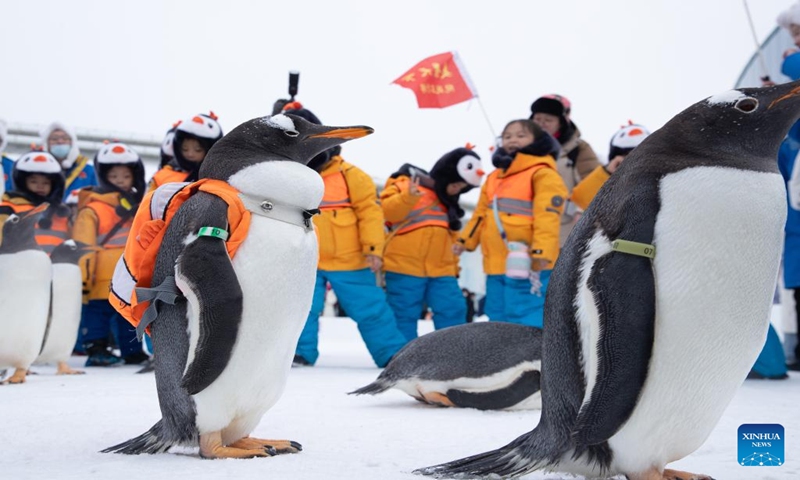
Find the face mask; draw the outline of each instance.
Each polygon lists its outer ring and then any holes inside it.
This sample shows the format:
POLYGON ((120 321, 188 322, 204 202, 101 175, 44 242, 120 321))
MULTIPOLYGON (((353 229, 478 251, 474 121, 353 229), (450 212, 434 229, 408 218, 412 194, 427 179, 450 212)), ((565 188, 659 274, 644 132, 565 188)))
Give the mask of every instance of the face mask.
POLYGON ((71 145, 65 144, 59 144, 57 145, 53 145, 50 149, 50 153, 55 157, 60 160, 65 159, 68 155, 71 149, 71 145))

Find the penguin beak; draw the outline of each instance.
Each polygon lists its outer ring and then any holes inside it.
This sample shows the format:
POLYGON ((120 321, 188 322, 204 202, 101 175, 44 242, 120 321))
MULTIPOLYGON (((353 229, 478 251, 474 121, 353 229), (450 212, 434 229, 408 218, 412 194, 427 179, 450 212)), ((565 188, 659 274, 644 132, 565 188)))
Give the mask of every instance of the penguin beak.
POLYGON ((46 211, 50 203, 44 202, 39 205, 33 209, 28 211, 23 214, 22 218, 27 219, 35 219, 41 214, 46 211))
POLYGON ((334 128, 318 134, 311 135, 307 138, 341 139, 344 140, 349 140, 361 138, 375 132, 373 128, 365 126, 352 127, 334 128))
POLYGON ((800 86, 796 86, 787 93, 772 101, 767 109, 770 109, 780 102, 796 96, 800 95, 800 86))

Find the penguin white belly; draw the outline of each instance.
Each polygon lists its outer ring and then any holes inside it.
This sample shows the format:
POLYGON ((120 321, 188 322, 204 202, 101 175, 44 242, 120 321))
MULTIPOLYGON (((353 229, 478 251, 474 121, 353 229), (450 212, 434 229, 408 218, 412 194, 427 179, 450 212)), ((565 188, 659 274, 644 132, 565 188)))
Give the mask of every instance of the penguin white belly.
MULTIPOLYGON (((405 378, 398 381, 394 387, 413 397, 418 397, 422 394, 437 393, 445 394, 449 390, 458 390, 477 393, 490 392, 507 388, 523 374, 532 370, 541 371, 541 361, 523 362, 519 364, 485 377, 464 377, 448 380, 424 379, 417 377, 405 378)), ((537 392, 518 403, 504 410, 541 409, 541 393, 537 392)))
MULTIPOLYGON (((197 408, 197 425, 200 433, 223 430, 223 443, 227 444, 249 434, 258 423, 263 415, 281 397, 298 339, 310 310, 316 274, 318 251, 316 234, 312 231, 304 231, 301 227, 253 215, 247 239, 239 248, 233 260, 233 266, 243 292, 243 310, 239 330, 230 360, 220 376, 204 390, 193 397, 197 408)), ((196 330, 192 330, 191 346, 196 345, 196 330)), ((195 315, 190 312, 190 326, 195 315)))
POLYGON ((633 472, 661 466, 686 456, 701 446, 715 426, 763 347, 769 320, 769 310, 777 276, 786 211, 784 186, 781 176, 776 174, 717 167, 695 167, 665 176, 660 183, 661 205, 654 231, 656 254, 653 262, 656 290, 656 318, 653 349, 646 381, 635 408, 627 422, 608 442, 615 454, 612 470, 633 472))
POLYGON ((52 265, 53 274, 52 301, 51 317, 44 346, 35 363, 42 364, 68 360, 74 348, 80 323, 82 300, 82 277, 80 267, 74 264, 61 263, 52 265))
POLYGON ((51 274, 51 263, 49 257, 43 251, 29 250, 13 254, 0 255, 0 328, 3 332, 0 336, 0 367, 28 368, 36 358, 40 351, 47 322, 50 304, 51 274))

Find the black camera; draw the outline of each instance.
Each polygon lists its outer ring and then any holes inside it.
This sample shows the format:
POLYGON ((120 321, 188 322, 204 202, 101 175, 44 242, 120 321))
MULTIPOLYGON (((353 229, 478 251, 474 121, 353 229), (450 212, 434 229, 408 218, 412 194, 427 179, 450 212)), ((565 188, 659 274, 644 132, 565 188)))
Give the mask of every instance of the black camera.
POLYGON ((296 95, 298 91, 299 77, 300 73, 297 71, 289 71, 289 86, 288 91, 290 98, 288 99, 277 99, 273 105, 272 115, 278 114, 282 112, 284 106, 288 103, 293 102, 296 95))

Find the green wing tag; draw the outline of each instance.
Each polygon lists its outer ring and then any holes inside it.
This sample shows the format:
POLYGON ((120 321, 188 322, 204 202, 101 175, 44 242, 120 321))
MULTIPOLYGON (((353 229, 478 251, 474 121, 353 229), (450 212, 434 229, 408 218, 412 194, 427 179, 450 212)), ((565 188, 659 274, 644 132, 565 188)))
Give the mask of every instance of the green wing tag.
POLYGON ((225 241, 228 239, 229 235, 227 231, 223 229, 215 227, 201 227, 197 233, 197 237, 206 236, 222 239, 221 240, 225 241))
POLYGON ((654 245, 630 241, 624 240, 615 240, 612 244, 612 250, 617 252, 646 257, 651 259, 655 257, 655 247, 654 245))

